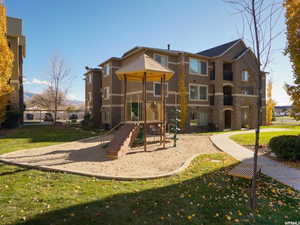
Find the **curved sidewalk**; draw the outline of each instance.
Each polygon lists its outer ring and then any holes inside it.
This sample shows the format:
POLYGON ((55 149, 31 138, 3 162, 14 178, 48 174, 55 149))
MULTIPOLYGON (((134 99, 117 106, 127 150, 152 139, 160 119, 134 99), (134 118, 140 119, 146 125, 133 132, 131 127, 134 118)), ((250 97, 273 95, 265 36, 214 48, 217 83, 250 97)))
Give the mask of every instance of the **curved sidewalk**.
MULTIPOLYGON (((298 191, 300 191, 300 170, 289 167, 281 163, 271 159, 264 156, 258 156, 258 162, 262 167, 262 173, 275 179, 280 182, 293 188, 298 191)), ((214 144, 217 147, 221 150, 229 154, 236 159, 244 163, 253 164, 253 151, 250 150, 238 144, 229 138, 231 136, 237 134, 254 133, 254 129, 250 131, 232 132, 222 134, 212 135, 211 140, 214 144)), ((273 128, 275 129, 264 129, 260 131, 265 132, 282 131, 287 129, 279 129, 273 128)))

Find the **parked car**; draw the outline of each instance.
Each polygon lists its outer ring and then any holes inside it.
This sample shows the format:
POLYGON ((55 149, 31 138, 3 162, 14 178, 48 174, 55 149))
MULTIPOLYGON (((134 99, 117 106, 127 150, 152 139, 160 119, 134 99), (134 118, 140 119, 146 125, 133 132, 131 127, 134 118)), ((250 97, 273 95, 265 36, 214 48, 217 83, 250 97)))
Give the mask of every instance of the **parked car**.
POLYGON ((78 115, 76 114, 72 114, 69 116, 69 120, 77 120, 78 119, 78 115))
POLYGON ((53 122, 54 121, 53 117, 51 113, 46 113, 44 119, 44 121, 48 121, 53 122))
POLYGON ((26 115, 26 119, 29 120, 33 120, 34 119, 34 115, 30 113, 27 113, 26 115))

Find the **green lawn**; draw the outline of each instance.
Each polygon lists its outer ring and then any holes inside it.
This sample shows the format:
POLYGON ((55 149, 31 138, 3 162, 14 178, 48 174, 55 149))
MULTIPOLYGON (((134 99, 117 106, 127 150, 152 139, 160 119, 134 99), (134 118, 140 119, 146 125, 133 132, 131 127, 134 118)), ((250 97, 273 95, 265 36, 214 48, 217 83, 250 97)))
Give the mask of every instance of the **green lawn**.
MULTIPOLYGON (((269 142, 271 138, 282 135, 299 135, 300 133, 300 126, 280 125, 282 126, 264 126, 260 128, 282 128, 291 129, 288 131, 283 131, 265 132, 261 132, 260 135, 260 144, 265 145, 267 145, 269 142)), ((255 134, 253 133, 250 133, 246 134, 239 134, 231 136, 230 138, 236 142, 242 145, 254 145, 255 141, 255 134)))
POLYGON ((96 134, 90 131, 85 131, 80 129, 60 127, 55 128, 51 126, 27 126, 12 130, 8 130, 7 135, 0 137, 0 154, 6 153, 18 150, 53 145, 75 140, 88 137, 95 136, 96 134))
POLYGON ((125 182, 104 180, 60 173, 43 172, 35 170, 25 170, 15 166, 0 165, 0 224, 45 225, 85 225, 108 224, 119 225, 140 225, 144 224, 153 225, 183 225, 187 224, 228 225, 239 224, 246 225, 258 225, 283 224, 287 221, 299 221, 300 194, 266 177, 259 178, 258 187, 258 211, 254 217, 248 207, 248 188, 249 182, 242 180, 232 181, 227 174, 229 169, 237 162, 225 153, 199 156, 185 172, 177 176, 157 180, 125 182))

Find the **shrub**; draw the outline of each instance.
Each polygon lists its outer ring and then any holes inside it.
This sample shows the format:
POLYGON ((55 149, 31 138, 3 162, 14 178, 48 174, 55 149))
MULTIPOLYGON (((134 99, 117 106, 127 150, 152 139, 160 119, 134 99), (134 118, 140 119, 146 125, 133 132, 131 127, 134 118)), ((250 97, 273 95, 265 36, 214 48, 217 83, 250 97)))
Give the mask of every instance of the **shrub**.
POLYGON ((208 123, 208 132, 212 132, 217 131, 217 127, 216 124, 212 123, 208 123))
POLYGON ((19 112, 13 111, 10 111, 6 112, 6 119, 3 124, 3 127, 6 128, 10 129, 15 128, 17 128, 18 127, 20 123, 21 115, 19 112))
POLYGON ((274 153, 280 158, 288 160, 300 160, 300 136, 292 135, 283 135, 281 136, 274 137, 270 140, 269 144, 269 148, 270 146, 272 152, 274 153))
POLYGON ((86 113, 84 116, 84 120, 88 121, 92 119, 91 116, 91 114, 90 113, 86 113))

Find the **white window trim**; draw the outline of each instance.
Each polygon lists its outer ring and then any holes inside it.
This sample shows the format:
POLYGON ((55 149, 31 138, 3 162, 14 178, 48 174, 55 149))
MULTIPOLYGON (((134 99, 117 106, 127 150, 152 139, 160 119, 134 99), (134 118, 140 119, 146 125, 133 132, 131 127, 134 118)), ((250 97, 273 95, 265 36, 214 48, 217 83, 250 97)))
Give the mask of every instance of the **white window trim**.
POLYGON ((208 101, 208 85, 198 84, 190 83, 189 86, 189 93, 188 91, 189 95, 189 100, 192 101, 208 101), (190 94, 190 90, 191 86, 206 87, 206 99, 200 99, 200 92, 199 95, 199 99, 191 99, 190 94))
POLYGON ((108 100, 110 97, 110 92, 109 94, 110 88, 108 87, 104 87, 103 90, 103 98, 104 100, 108 100), (106 91, 107 89, 107 95, 108 96, 104 97, 104 94, 106 91))
POLYGON ((109 66, 109 72, 110 73, 106 74, 106 70, 103 70, 104 73, 103 74, 104 77, 106 77, 110 75, 111 75, 112 71, 112 68, 111 63, 106 63, 103 67, 104 69, 105 66, 109 66))
MULTIPOLYGON (((167 67, 168 69, 169 61, 169 57, 167 55, 157 54, 159 53, 154 53, 153 55, 153 59, 157 62, 155 59, 155 56, 162 56, 167 58, 167 67)), ((166 65, 160 64, 164 66, 166 65)), ((159 63, 159 62, 158 61, 158 63, 159 63)))
MULTIPOLYGON (((155 84, 161 84, 161 82, 153 82, 153 96, 156 97, 161 97, 161 95, 156 95, 155 92, 155 84)), ((168 97, 169 90, 168 89, 168 83, 164 83, 166 84, 166 93, 165 97, 168 97)), ((162 90, 161 91, 162 93, 162 90)))
POLYGON ((242 77, 242 81, 246 82, 250 81, 249 80, 250 75, 248 70, 242 70, 242 75, 241 73, 242 77), (244 76, 243 75, 244 71, 247 71, 248 75, 247 80, 244 80, 244 76))
POLYGON ((189 58, 188 66, 189 74, 193 75, 208 76, 208 61, 192 57, 189 58), (200 73, 197 73, 191 72, 190 67, 190 63, 191 59, 195 59, 199 61, 200 62, 205 62, 206 64, 206 72, 205 74, 201 73, 201 70, 200 73))

